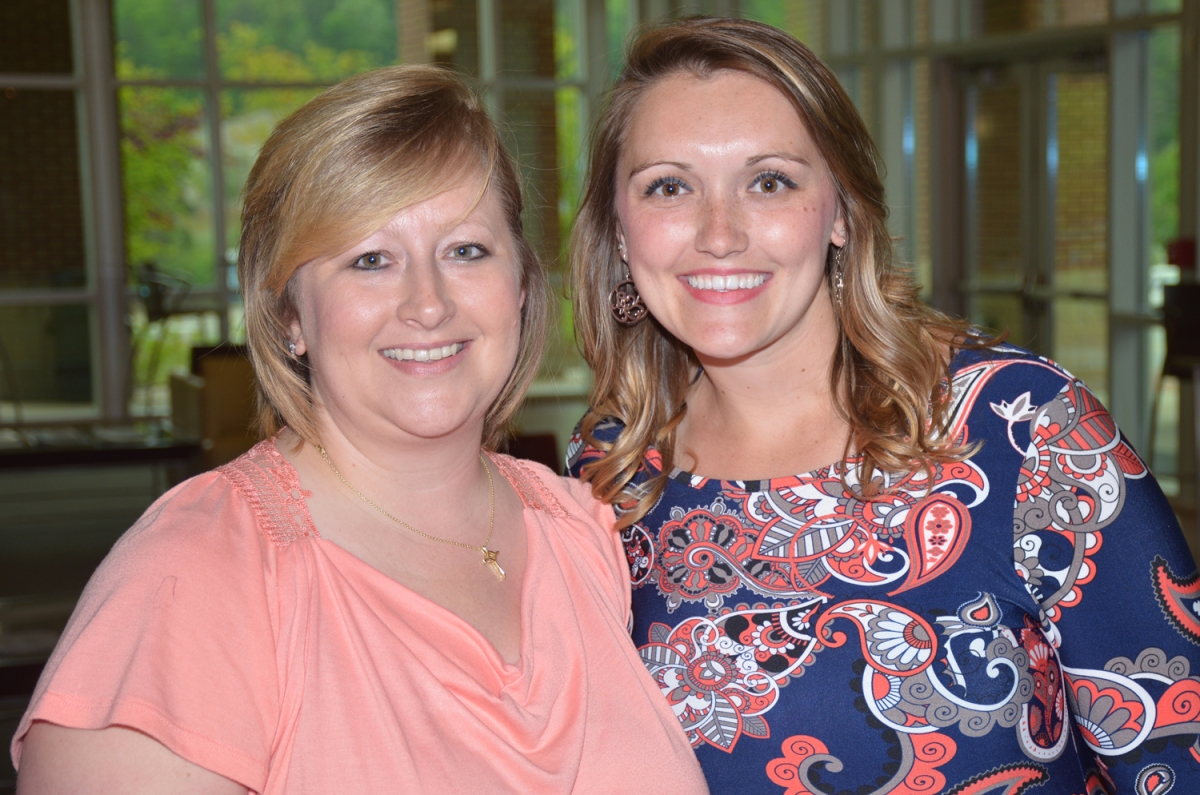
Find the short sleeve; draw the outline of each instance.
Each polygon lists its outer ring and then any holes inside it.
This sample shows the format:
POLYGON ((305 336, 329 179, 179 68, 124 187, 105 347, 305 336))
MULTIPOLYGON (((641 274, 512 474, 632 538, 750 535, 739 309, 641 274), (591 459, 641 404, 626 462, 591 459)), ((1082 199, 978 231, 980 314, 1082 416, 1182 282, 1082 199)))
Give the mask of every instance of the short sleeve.
POLYGON ((120 726, 142 731, 185 759, 259 792, 264 787, 279 710, 279 678, 274 647, 275 624, 265 576, 271 549, 258 532, 252 509, 221 474, 209 473, 186 482, 161 498, 117 543, 89 583, 45 671, 12 743, 13 760, 18 766, 23 739, 32 721, 45 721, 70 728, 93 729, 120 726))

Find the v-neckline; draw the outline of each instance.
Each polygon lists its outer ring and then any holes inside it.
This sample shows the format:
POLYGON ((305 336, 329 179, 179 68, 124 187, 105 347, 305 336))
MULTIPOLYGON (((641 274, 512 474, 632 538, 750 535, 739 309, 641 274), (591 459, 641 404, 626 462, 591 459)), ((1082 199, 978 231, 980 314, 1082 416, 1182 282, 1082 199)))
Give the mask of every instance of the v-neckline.
POLYGON ((509 662, 480 630, 457 613, 385 573, 373 565, 355 555, 336 542, 321 535, 313 520, 306 499, 313 492, 303 488, 299 473, 291 462, 279 452, 277 445, 278 465, 284 467, 289 480, 298 485, 298 500, 303 508, 302 514, 307 530, 323 550, 331 549, 371 577, 385 582, 384 587, 398 588, 408 600, 416 600, 422 609, 445 616, 450 622, 459 624, 465 634, 487 651, 493 668, 500 672, 506 686, 523 672, 529 656, 529 622, 527 614, 530 598, 531 572, 540 561, 533 542, 533 530, 528 512, 534 508, 526 504, 522 490, 509 475, 506 467, 499 465, 493 453, 486 453, 489 463, 497 469, 522 503, 522 519, 526 548, 525 563, 518 608, 519 631, 518 654, 515 661, 509 662))

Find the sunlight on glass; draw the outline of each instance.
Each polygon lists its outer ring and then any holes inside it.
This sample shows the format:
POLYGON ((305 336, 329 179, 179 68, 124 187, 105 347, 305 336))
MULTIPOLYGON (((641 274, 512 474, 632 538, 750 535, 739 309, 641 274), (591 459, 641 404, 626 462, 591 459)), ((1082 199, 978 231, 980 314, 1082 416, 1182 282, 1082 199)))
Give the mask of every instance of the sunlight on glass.
POLYGON ((1151 13, 1170 13, 1177 12, 1182 10, 1182 0, 1149 0, 1148 9, 1151 13))

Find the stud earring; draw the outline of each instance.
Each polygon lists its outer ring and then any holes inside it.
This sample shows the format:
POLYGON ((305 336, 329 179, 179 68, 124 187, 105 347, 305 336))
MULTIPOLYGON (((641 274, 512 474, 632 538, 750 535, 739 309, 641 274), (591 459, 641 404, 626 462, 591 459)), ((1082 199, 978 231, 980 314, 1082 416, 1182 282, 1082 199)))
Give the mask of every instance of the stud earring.
POLYGON ((286 344, 288 350, 290 355, 295 356, 297 347, 295 342, 289 339, 286 344))
MULTIPOLYGON (((622 263, 624 267, 624 279, 617 284, 610 293, 610 309, 615 320, 622 326, 631 327, 641 322, 647 316, 648 311, 631 277, 627 263, 622 256, 622 263)), ((623 247, 619 242, 618 251, 622 251, 623 247)))

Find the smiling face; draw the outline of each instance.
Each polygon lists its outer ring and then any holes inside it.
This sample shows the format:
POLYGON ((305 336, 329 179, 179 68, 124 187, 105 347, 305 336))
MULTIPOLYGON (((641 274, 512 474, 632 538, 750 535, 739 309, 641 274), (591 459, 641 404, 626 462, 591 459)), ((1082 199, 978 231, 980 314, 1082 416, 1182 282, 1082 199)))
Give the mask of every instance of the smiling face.
POLYGON ((840 246, 847 242, 832 176, 796 110, 783 94, 765 81, 738 71, 722 71, 706 78, 683 72, 664 78, 644 93, 631 116, 616 173, 617 233, 637 287, 652 314, 668 331, 693 348, 703 364, 739 360, 768 351, 785 355, 826 343, 837 332, 832 305, 823 281, 829 243, 840 246))
POLYGON ((499 198, 490 190, 473 206, 482 184, 479 175, 427 200, 401 210, 378 231, 341 254, 307 263, 293 276, 296 315, 290 326, 297 356, 307 354, 319 423, 335 423, 346 435, 367 434, 374 439, 405 437, 433 439, 457 432, 481 434, 485 414, 505 384, 517 356, 524 296, 513 240, 499 198))

